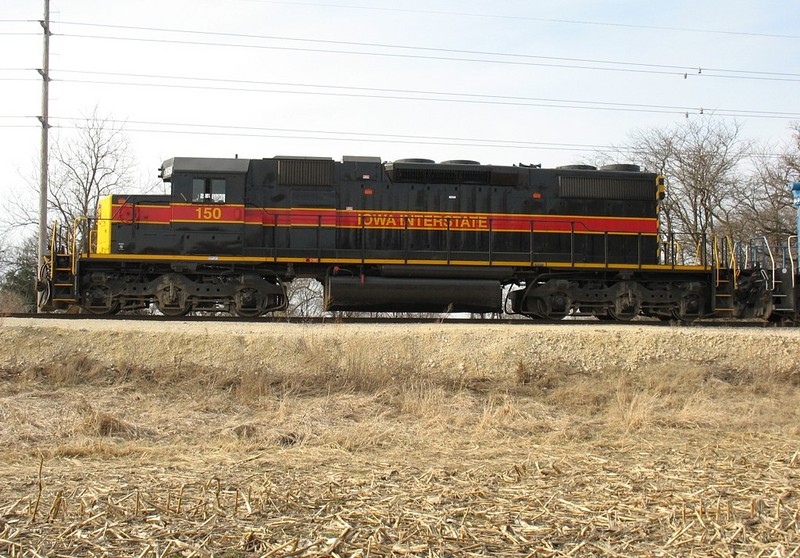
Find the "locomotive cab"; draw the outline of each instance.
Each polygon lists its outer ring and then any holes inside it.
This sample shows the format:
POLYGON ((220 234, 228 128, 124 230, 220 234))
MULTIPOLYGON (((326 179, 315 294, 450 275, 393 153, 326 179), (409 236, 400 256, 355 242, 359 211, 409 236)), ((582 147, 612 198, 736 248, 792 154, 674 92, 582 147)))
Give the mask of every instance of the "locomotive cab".
POLYGON ((170 230, 170 241, 178 254, 214 255, 219 254, 239 255, 243 253, 245 214, 244 193, 249 160, 237 159, 175 158, 164 161, 162 176, 165 182, 171 184, 171 199, 169 220, 170 230))

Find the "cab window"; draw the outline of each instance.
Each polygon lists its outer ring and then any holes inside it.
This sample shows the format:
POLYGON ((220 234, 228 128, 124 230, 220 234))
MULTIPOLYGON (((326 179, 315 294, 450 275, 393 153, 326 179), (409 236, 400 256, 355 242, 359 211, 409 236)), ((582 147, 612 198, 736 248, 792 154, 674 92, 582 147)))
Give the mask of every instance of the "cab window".
POLYGON ((192 184, 192 203, 225 203, 226 195, 226 183, 225 179, 213 178, 194 178, 192 184))

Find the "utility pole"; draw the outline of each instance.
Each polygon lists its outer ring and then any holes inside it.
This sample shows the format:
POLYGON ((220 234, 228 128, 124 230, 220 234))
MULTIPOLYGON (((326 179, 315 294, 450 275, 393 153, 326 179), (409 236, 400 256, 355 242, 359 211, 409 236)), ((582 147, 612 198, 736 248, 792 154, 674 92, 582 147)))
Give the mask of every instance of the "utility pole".
MULTIPOLYGON (((50 31, 49 27, 50 17, 49 0, 44 0, 44 17, 40 23, 43 29, 43 62, 42 67, 39 71, 42 77, 42 107, 40 119, 41 127, 40 180, 38 245, 37 254, 37 270, 41 270, 44 263, 48 237, 47 230, 48 173, 48 137, 49 123, 48 119, 49 107, 49 45, 50 31)), ((41 312, 41 308, 37 306, 37 311, 41 312)))

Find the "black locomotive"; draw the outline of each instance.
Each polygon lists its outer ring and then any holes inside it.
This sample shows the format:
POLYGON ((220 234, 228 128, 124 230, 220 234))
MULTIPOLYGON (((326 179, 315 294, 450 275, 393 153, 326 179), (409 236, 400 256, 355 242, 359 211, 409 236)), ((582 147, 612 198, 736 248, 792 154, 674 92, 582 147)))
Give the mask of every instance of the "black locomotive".
POLYGON ((631 165, 611 165, 599 168, 577 165, 546 169, 530 166, 491 166, 463 160, 438 163, 420 158, 385 163, 375 157, 344 157, 341 162, 326 158, 277 157, 268 159, 171 158, 163 163, 160 177, 172 186, 170 195, 113 195, 101 200, 97 216, 77 225, 66 243, 53 239, 47 272, 40 281, 44 309, 77 305, 94 314, 133 310, 154 304, 164 315, 181 315, 193 311, 229 312, 252 317, 286 308, 286 283, 297 277, 311 277, 323 283, 326 310, 434 312, 513 313, 554 319, 577 313, 621 320, 643 315, 690 320, 704 316, 775 317, 794 319, 797 303, 794 269, 762 264, 768 250, 758 251, 743 270, 732 246, 709 238, 698 245, 690 264, 681 259, 683 249, 659 224, 659 204, 664 195, 664 178, 631 165))

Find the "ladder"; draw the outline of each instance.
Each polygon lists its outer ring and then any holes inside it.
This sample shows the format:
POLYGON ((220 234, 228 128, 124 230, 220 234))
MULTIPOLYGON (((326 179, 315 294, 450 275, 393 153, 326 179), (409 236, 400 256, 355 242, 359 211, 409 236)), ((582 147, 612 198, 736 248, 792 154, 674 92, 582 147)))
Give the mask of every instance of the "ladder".
POLYGON ((74 241, 75 231, 63 230, 58 223, 54 221, 50 245, 50 280, 52 288, 51 295, 51 301, 57 307, 76 303, 77 287, 76 283, 74 241))
POLYGON ((734 296, 737 286, 737 281, 739 270, 737 266, 736 253, 730 238, 726 237, 725 254, 720 253, 719 239, 714 235, 713 242, 714 268, 715 277, 714 284, 714 313, 723 313, 726 315, 731 315, 735 312, 734 296))

